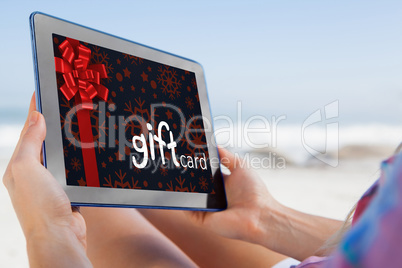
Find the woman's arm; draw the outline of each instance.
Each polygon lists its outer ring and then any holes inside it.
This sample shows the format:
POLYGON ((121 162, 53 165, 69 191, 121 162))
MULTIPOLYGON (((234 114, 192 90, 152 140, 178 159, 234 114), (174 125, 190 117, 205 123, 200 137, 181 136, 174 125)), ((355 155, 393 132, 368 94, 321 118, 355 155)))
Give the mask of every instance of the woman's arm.
POLYGON ((316 252, 323 244, 337 229, 341 227, 342 222, 302 213, 286 207, 282 205, 273 198, 260 178, 251 170, 242 167, 239 159, 235 158, 233 154, 221 148, 219 151, 222 163, 230 169, 231 175, 225 177, 225 187, 228 203, 228 208, 220 212, 188 212, 188 214, 194 222, 223 236, 230 238, 238 239, 262 245, 279 253, 301 260, 314 254, 320 254, 316 252))
POLYGON ((75 233, 67 228, 53 228, 42 228, 38 229, 26 237, 27 245, 27 250, 30 267, 34 268, 39 267, 93 267, 86 255, 85 249, 77 238, 75 233))
POLYGON ((303 260, 308 257, 313 255, 320 256, 324 252, 320 252, 320 248, 341 226, 343 222, 318 216, 303 213, 281 205, 274 209, 267 207, 263 208, 261 213, 260 219, 254 223, 255 227, 249 238, 251 242, 262 245, 280 253, 299 260, 303 260))
POLYGON ((34 110, 35 104, 34 98, 32 98, 30 108, 29 117, 21 133, 20 139, 4 175, 3 181, 9 193, 13 205, 27 241, 27 248, 30 267, 93 267, 85 254, 86 238, 85 222, 78 212, 72 212, 69 199, 61 187, 54 178, 40 162, 40 155, 43 141, 46 134, 45 122, 43 116, 34 110))

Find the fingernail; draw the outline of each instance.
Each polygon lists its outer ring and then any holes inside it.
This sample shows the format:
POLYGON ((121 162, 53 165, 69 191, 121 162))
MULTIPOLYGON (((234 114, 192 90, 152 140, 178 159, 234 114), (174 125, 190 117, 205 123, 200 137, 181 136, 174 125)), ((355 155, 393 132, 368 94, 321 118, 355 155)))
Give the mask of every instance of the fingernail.
POLYGON ((35 111, 31 113, 29 119, 29 126, 31 126, 35 124, 38 120, 39 115, 38 112, 35 111))

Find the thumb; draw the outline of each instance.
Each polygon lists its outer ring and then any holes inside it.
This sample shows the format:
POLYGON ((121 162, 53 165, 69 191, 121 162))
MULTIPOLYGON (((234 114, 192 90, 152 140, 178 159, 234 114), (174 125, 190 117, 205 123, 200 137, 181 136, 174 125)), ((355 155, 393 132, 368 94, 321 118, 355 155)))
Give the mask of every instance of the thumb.
POLYGON ((219 155, 221 164, 228 168, 231 172, 232 171, 238 167, 239 167, 240 159, 234 155, 234 154, 227 150, 219 146, 218 147, 219 155))
POLYGON ((36 111, 32 111, 29 116, 28 123, 28 127, 25 133, 21 137, 19 149, 18 153, 16 157, 19 158, 30 158, 31 162, 33 160, 40 162, 40 155, 42 147, 42 144, 45 138, 46 134, 46 127, 44 118, 42 114, 36 111))

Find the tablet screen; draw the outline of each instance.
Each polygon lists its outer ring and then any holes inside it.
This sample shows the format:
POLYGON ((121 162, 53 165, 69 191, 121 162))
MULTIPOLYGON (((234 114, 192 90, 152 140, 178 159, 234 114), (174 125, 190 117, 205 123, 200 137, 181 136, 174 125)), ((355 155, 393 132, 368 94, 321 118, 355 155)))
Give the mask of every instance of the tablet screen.
POLYGON ((58 91, 58 95, 66 180, 66 185, 81 187, 95 187, 209 193, 214 194, 214 185, 205 133, 205 125, 202 116, 195 73, 110 49, 104 47, 59 35, 52 34, 58 91))

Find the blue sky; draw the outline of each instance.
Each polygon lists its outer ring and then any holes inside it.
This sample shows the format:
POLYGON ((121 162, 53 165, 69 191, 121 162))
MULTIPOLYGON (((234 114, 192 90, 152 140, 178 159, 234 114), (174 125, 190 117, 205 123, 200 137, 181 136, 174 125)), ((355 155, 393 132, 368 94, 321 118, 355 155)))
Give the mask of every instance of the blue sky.
POLYGON ((5 113, 24 113, 34 87, 32 60, 28 18, 30 13, 37 10, 198 61, 204 66, 213 115, 236 115, 237 100, 242 102, 245 117, 258 113, 267 117, 287 115, 289 122, 299 122, 316 110, 335 100, 339 100, 340 121, 346 124, 378 122, 397 124, 402 123, 402 1, 292 1, 277 1, 32 1, 2 1, 2 15, 0 19, 0 77, 1 81, 0 118, 4 118, 5 113))

